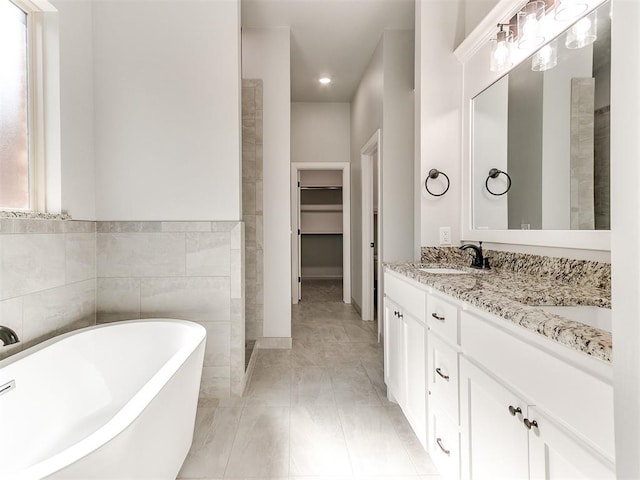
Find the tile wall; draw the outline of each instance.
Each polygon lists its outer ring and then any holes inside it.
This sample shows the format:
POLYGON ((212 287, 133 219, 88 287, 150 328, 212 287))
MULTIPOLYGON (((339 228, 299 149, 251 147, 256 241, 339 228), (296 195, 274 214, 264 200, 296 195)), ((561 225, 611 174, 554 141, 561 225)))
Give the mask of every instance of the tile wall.
POLYGON ((571 206, 570 225, 572 230, 593 230, 595 226, 594 193, 594 102, 595 82, 593 78, 571 78, 571 113, 570 132, 571 136, 570 151, 570 167, 571 173, 570 202, 571 206))
POLYGON ((263 336, 263 230, 263 90, 263 80, 245 79, 242 83, 242 125, 243 129, 242 162, 243 221, 245 222, 246 233, 246 336, 247 340, 256 340, 263 336))
POLYGON ((96 298, 96 222, 11 218, 0 218, 0 324, 12 328, 22 341, 18 344, 7 347, 0 346, 0 359, 18 351, 65 332, 95 324, 96 298))
POLYGON ((244 293, 243 264, 244 224, 240 222, 97 222, 97 322, 102 323, 139 318, 178 318, 198 322, 207 329, 207 343, 201 387, 201 398, 222 398, 241 395, 244 388, 244 293))

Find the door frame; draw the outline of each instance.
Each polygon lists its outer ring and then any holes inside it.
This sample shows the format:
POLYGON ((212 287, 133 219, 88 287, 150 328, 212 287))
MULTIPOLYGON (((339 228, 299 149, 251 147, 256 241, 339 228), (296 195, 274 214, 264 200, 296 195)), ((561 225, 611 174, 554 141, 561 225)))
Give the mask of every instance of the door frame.
POLYGON ((299 300, 298 295, 298 278, 302 276, 298 269, 299 243, 301 237, 298 233, 299 225, 299 214, 300 210, 298 190, 298 179, 300 170, 342 170, 343 231, 343 303, 351 304, 351 226, 350 177, 350 162, 291 162, 291 218, 292 230, 291 234, 292 258, 292 271, 291 280, 292 304, 297 304, 299 300))
POLYGON ((374 211, 373 198, 373 169, 374 153, 377 152, 377 159, 378 177, 377 181, 378 197, 377 205, 378 215, 377 233, 378 269, 378 287, 377 306, 378 332, 379 338, 382 321, 382 306, 381 297, 383 276, 382 261, 383 244, 382 231, 383 214, 382 209, 382 141, 381 132, 379 128, 365 144, 360 151, 361 158, 362 204, 362 246, 362 298, 361 315, 363 320, 368 321, 373 320, 375 310, 373 293, 374 281, 373 254, 374 250, 371 246, 374 237, 373 232, 373 215, 374 211))

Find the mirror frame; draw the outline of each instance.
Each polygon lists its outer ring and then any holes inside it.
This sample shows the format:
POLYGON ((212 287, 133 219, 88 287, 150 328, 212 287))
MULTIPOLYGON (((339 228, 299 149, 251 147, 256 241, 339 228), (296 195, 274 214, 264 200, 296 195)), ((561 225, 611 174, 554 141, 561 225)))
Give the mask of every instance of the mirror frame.
MULTIPOLYGON (((501 0, 453 53, 463 65, 462 109, 462 210, 461 239, 475 241, 594 250, 610 250, 611 240, 611 231, 583 230, 487 230, 473 228, 472 183, 473 166, 472 159, 473 98, 531 56, 537 49, 514 49, 513 67, 501 72, 491 72, 489 68, 490 50, 490 39, 494 37, 497 23, 505 23, 517 13, 527 0, 501 0)), ((551 13, 547 18, 549 25, 552 29, 549 38, 555 37, 565 30, 575 21, 559 22, 554 20, 551 13)), ((585 15, 591 12, 608 0, 583 0, 589 5, 585 15)))

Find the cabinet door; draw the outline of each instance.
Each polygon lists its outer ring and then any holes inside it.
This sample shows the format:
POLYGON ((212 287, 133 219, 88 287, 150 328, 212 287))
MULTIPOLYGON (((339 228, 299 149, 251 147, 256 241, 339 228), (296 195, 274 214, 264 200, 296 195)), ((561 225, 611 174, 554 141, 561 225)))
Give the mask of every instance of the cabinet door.
POLYGON ((401 406, 405 415, 421 443, 426 448, 426 347, 426 327, 422 322, 405 312, 401 312, 403 323, 404 321, 403 340, 404 366, 405 401, 401 406))
POLYGON ((529 434, 529 455, 531 480, 546 480, 615 479, 615 466, 585 445, 566 430, 559 426, 554 424, 552 420, 535 407, 529 407, 527 416, 529 420, 537 425, 532 427, 529 434))
POLYGON ((526 403, 482 370, 463 357, 460 360, 461 468, 462 479, 485 480, 521 480, 529 478, 528 457, 528 431, 523 422, 524 417, 520 412, 528 412, 526 403))
POLYGON ((385 301, 385 311, 384 326, 385 330, 384 347, 384 371, 387 388, 387 395, 390 401, 394 401, 402 405, 404 402, 403 387, 403 367, 402 338, 403 324, 402 320, 399 316, 400 308, 386 296, 385 301))
POLYGON ((440 410, 436 405, 430 403, 428 412, 429 418, 429 427, 428 450, 430 457, 438 470, 443 480, 460 480, 460 459, 459 454, 460 448, 459 433, 457 423, 452 420, 445 412, 440 410))
POLYGON ((451 346, 447 344, 431 331, 428 336, 427 353, 427 389, 429 393, 431 402, 437 402, 442 410, 444 410, 457 424, 459 420, 459 401, 458 386, 459 382, 458 367, 458 352, 451 346))

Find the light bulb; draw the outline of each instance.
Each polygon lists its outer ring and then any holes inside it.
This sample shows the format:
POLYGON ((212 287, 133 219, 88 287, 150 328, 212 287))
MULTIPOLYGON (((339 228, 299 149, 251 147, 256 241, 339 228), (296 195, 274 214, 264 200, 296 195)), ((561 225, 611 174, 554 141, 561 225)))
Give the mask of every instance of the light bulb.
POLYGON ((597 39, 596 18, 594 12, 593 20, 588 17, 584 17, 568 30, 565 43, 566 47, 570 49, 575 49, 584 47, 593 43, 597 39))
POLYGON ((552 51, 551 47, 548 45, 546 45, 540 50, 539 54, 540 58, 543 62, 547 62, 551 57, 552 51))
POLYGON ((536 33, 538 24, 535 12, 526 16, 525 22, 523 26, 523 37, 528 38, 533 37, 536 33))
POLYGON ((491 61, 490 70, 498 72, 506 69, 512 66, 510 44, 509 39, 511 35, 509 31, 505 31, 501 29, 497 34, 497 36, 491 52, 491 61))
POLYGON ((575 27, 576 31, 576 35, 578 39, 584 41, 591 27, 591 22, 589 18, 585 17, 577 23, 575 27))
POLYGON ((542 47, 539 51, 535 53, 532 59, 532 64, 531 69, 534 71, 543 71, 548 70, 556 66, 558 61, 557 56, 557 41, 554 41, 542 47))
POLYGON ((544 15, 545 5, 544 1, 534 0, 530 0, 525 6, 517 15, 518 39, 518 47, 522 49, 530 49, 538 46, 544 43, 544 37, 539 34, 540 20, 544 15))

